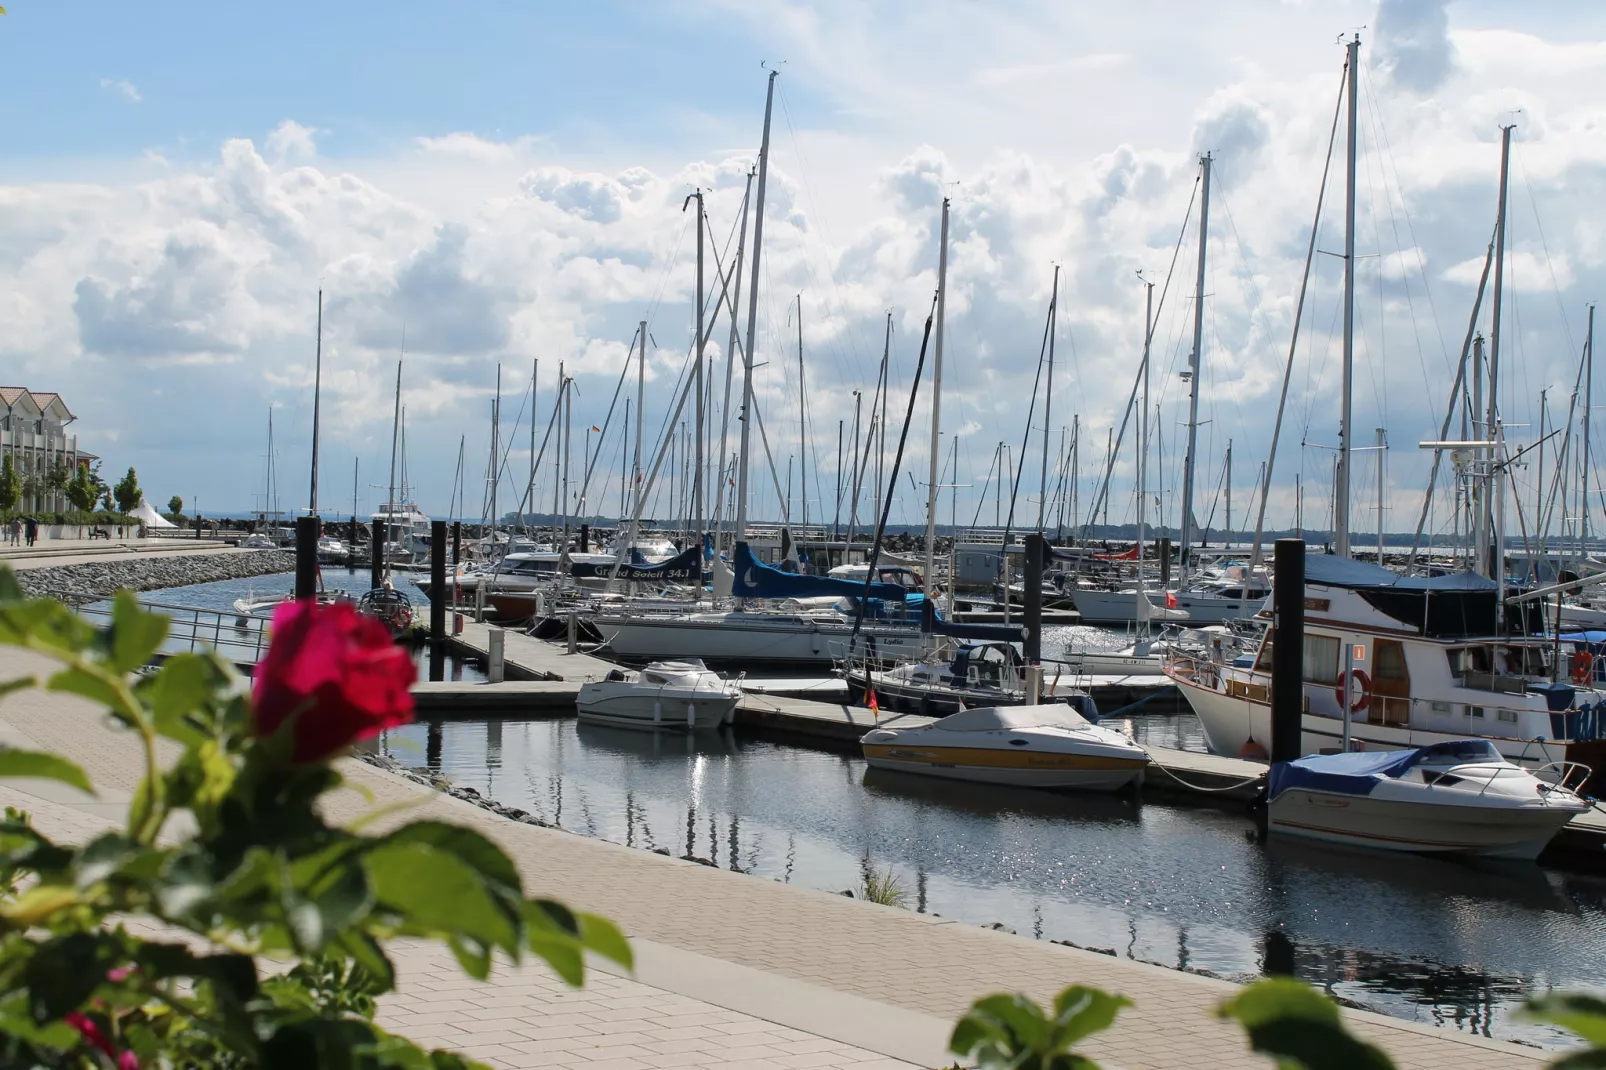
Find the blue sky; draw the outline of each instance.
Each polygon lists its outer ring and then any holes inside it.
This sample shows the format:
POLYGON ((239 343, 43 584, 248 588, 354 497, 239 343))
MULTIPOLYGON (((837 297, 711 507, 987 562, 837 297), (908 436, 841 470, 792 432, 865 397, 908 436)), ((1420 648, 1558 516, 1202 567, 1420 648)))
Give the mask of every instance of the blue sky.
MULTIPOLYGON (((1065 265, 1054 431, 1081 416, 1083 488, 1129 390, 1142 310, 1132 271, 1163 275, 1187 205, 1200 149, 1219 158, 1199 468, 1214 478, 1229 437, 1243 488, 1264 455, 1342 51, 1337 36, 1360 27, 1363 39, 1363 324, 1357 426, 1390 428, 1389 509, 1414 517, 1425 472, 1411 444, 1436 424, 1493 211, 1494 146, 1500 119, 1520 107, 1506 390, 1513 423, 1536 423, 1539 390, 1570 390, 1585 304, 1602 290, 1606 175, 1606 4, 1489 2, 1157 3, 1151 12, 1048 3, 677 0, 676 4, 127 4, 18 2, 0 27, 0 131, 0 357, 20 384, 64 393, 87 445, 119 470, 134 463, 151 490, 246 510, 258 498, 267 407, 274 406, 282 484, 306 468, 314 291, 326 288, 326 485, 347 486, 354 456, 370 474, 388 465, 391 376, 403 326, 408 330, 409 467, 422 506, 441 513, 452 493, 459 437, 467 437, 470 513, 481 499, 488 403, 498 361, 515 382, 540 358, 544 411, 560 360, 577 382, 576 430, 601 422, 636 320, 653 321, 649 429, 664 418, 690 324, 690 246, 680 202, 695 185, 709 188, 712 230, 729 234, 758 137, 766 60, 782 60, 759 333, 760 395, 779 468, 798 447, 790 301, 803 293, 815 466, 828 488, 809 492, 816 517, 834 482, 836 426, 874 375, 884 310, 895 310, 895 365, 906 378, 934 275, 937 202, 954 197, 955 227, 945 430, 961 437, 961 508, 977 495, 999 440, 1019 448, 1053 263, 1065 265)), ((1334 272, 1323 262, 1293 391, 1295 440, 1332 441, 1334 272)), ((1173 295, 1157 335, 1165 501, 1173 513, 1182 397, 1175 374, 1189 304, 1173 295)), ((1280 454, 1270 512, 1289 520, 1296 472, 1319 498, 1324 455, 1291 444, 1280 454)), ((1119 462, 1110 519, 1132 514, 1129 455, 1119 462)), ((918 494, 895 502, 894 519, 919 522, 918 494)), ((780 509, 765 475, 754 512, 780 509)), ((924 436, 913 434, 910 463, 924 471, 924 436)))

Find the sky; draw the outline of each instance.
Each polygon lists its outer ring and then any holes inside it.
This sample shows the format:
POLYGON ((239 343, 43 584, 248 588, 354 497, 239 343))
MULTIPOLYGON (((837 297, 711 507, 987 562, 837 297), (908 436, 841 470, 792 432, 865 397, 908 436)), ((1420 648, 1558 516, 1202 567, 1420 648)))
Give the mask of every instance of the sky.
MULTIPOLYGON (((516 503, 529 482, 532 363, 538 436, 550 421, 560 365, 572 380, 570 499, 577 509, 585 454, 598 455, 585 511, 617 514, 636 369, 607 421, 638 321, 647 320, 646 464, 658 453, 695 333, 695 232, 685 196, 705 191, 709 289, 729 262, 748 173, 757 158, 768 69, 777 78, 755 336, 755 394, 774 472, 754 441, 752 515, 778 519, 788 485, 793 520, 836 515, 838 475, 851 488, 856 393, 864 433, 890 312, 889 468, 934 291, 941 199, 952 201, 941 418, 941 521, 993 520, 1001 442, 1020 477, 1016 523, 1035 524, 1047 426, 1050 517, 1086 515, 1132 390, 1144 343, 1144 278, 1155 283, 1148 516, 1178 518, 1197 261, 1199 154, 1213 155, 1201 355, 1195 514, 1222 526, 1227 442, 1232 441, 1233 524, 1253 524, 1251 494, 1268 455, 1349 35, 1359 34, 1354 420, 1358 445, 1386 431, 1384 526, 1408 532, 1422 507, 1430 457, 1416 443, 1438 437, 1496 215, 1500 126, 1514 123, 1498 388, 1508 439, 1526 445, 1568 418, 1585 337, 1586 309, 1606 283, 1606 6, 1583 2, 1229 0, 1116 4, 678 0, 664 3, 282 3, 265 9, 178 0, 158 5, 16 0, 0 24, 0 227, 0 380, 64 395, 81 441, 114 477, 132 465, 153 502, 175 495, 211 514, 262 507, 272 410, 278 509, 307 508, 318 295, 323 290, 320 508, 370 513, 388 494, 397 360, 402 360, 406 488, 428 514, 479 517, 485 508, 492 399, 502 376, 499 508, 516 503), (1059 270, 1051 408, 1032 407, 1056 266, 1059 270), (1064 472, 1073 423, 1079 430, 1075 482, 1064 472)), ((1327 527, 1339 406, 1344 144, 1340 125, 1267 504, 1268 526, 1327 527)), ((1540 508, 1554 476, 1558 435, 1512 474, 1509 528, 1558 531, 1578 506, 1540 508)), ((924 520, 932 395, 929 357, 892 505, 893 523, 924 520)), ((730 319, 720 313, 709 331, 708 455, 719 456, 730 319)), ((1135 518, 1136 426, 1114 461, 1108 520, 1135 518)), ((1352 508, 1358 530, 1376 529, 1378 451, 1356 454, 1352 508)), ((692 409, 647 511, 670 514, 669 472, 681 483, 692 409)), ((548 510, 555 490, 549 447, 534 492, 548 510)), ((1430 502, 1428 530, 1451 530, 1450 497, 1430 502)), ((1493 333, 1488 299, 1475 329, 1493 333)))

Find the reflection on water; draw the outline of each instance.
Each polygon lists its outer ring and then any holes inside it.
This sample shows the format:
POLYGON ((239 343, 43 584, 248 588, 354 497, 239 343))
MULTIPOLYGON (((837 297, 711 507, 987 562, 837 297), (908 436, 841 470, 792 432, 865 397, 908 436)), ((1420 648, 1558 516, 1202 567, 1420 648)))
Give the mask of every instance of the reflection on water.
POLYGON ((777 745, 730 733, 657 733, 560 721, 492 721, 407 726, 388 735, 382 746, 406 764, 424 763, 464 785, 574 831, 644 849, 703 858, 727 868, 832 891, 859 887, 869 869, 891 867, 906 887, 912 908, 978 924, 999 922, 1023 934, 1114 950, 1116 954, 1235 978, 1288 970, 1347 999, 1393 1015, 1452 1028, 1555 1045, 1558 1033, 1511 1021, 1511 1011, 1526 994, 1549 986, 1606 987, 1606 965, 1599 953, 1606 930, 1606 883, 1525 866, 1476 866, 1426 858, 1382 856, 1298 843, 1255 844, 1249 819, 1236 810, 1179 807, 1162 802, 965 785, 867 769, 857 757, 777 745))

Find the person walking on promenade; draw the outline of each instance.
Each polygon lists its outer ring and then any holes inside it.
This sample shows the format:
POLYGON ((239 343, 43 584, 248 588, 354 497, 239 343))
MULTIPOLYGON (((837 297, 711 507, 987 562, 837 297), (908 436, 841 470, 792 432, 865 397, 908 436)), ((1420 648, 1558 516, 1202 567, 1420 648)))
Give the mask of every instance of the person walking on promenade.
POLYGON ((22 524, 20 519, 14 518, 8 523, 8 536, 9 544, 15 546, 21 546, 22 524))
POLYGON ((36 519, 30 516, 25 521, 27 546, 33 547, 36 541, 38 532, 38 523, 36 519))

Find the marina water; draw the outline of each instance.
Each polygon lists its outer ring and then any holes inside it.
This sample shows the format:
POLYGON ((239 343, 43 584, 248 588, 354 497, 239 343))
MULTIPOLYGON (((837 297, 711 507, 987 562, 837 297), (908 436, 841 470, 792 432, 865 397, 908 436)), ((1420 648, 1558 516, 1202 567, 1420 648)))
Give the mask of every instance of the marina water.
MULTIPOLYGON (((762 877, 833 892, 859 889, 868 872, 892 870, 908 893, 906 907, 979 925, 999 924, 1027 937, 1064 941, 1158 964, 1239 979, 1288 970, 1353 1003, 1400 1018, 1553 1047, 1562 1035, 1511 1016, 1524 997, 1550 988, 1606 988, 1606 880, 1520 864, 1453 862, 1295 842, 1257 843, 1243 806, 1186 805, 1172 799, 1088 796, 971 785, 869 770, 858 756, 790 745, 729 730, 692 736, 585 725, 565 719, 419 723, 387 734, 381 748, 406 766, 425 767, 575 833, 709 862, 762 877)), ((1134 713, 1115 719, 1141 742, 1203 750, 1193 716, 1134 713)), ((150 600, 224 608, 245 593, 288 589, 289 576, 151 592, 150 600)), ((1090 629, 1066 629, 1045 639, 1045 652, 1058 652, 1067 636, 1098 643, 1090 629)))

